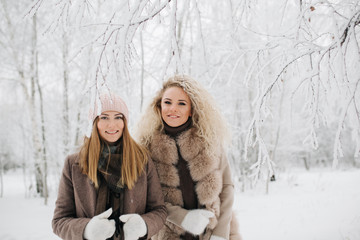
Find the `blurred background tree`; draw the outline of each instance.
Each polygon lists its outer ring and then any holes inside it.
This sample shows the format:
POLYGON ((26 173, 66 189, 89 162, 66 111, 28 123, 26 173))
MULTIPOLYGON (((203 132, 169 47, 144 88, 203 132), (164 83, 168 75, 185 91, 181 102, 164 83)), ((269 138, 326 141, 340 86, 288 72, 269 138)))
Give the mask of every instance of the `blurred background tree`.
POLYGON ((260 180, 267 182, 279 172, 292 167, 311 169, 315 167, 359 167, 360 137, 359 95, 360 69, 359 33, 360 29, 360 1, 249 0, 243 1, 188 0, 180 1, 169 0, 141 1, 112 0, 70 1, 16 1, 0 0, 0 54, 0 83, 1 137, 0 142, 1 172, 14 168, 22 168, 28 196, 42 196, 47 201, 48 194, 55 190, 65 156, 77 150, 87 127, 87 108, 96 101, 99 91, 110 89, 123 96, 131 112, 130 124, 133 128, 143 108, 168 77, 177 74, 187 74, 202 83, 216 99, 229 124, 232 135, 232 145, 228 146, 229 158, 234 176, 244 190, 260 180))

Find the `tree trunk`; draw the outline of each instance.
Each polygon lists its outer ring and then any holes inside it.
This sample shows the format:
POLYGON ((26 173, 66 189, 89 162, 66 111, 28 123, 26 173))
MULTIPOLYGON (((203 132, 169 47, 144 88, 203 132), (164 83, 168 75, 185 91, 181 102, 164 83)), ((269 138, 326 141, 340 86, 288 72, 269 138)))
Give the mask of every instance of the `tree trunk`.
POLYGON ((43 98, 42 91, 39 81, 38 68, 38 63, 37 40, 37 24, 36 13, 33 17, 33 36, 32 57, 33 55, 32 68, 33 72, 32 77, 33 84, 34 89, 33 94, 34 92, 34 100, 35 98, 35 88, 36 86, 39 96, 40 114, 41 126, 40 130, 41 134, 41 144, 39 144, 39 148, 37 149, 39 158, 35 159, 35 166, 37 186, 37 190, 41 195, 44 199, 45 206, 47 203, 48 198, 47 175, 47 163, 46 144, 45 123, 43 102, 44 102, 43 98))
POLYGON ((270 172, 271 173, 270 169, 267 169, 267 175, 266 184, 266 188, 265 192, 267 196, 269 193, 269 185, 271 177, 270 174, 271 176, 270 172))
POLYGON ((41 121, 42 147, 42 163, 43 171, 42 178, 43 186, 42 197, 44 197, 44 204, 47 205, 48 195, 47 176, 48 169, 47 162, 46 140, 45 127, 44 113, 43 106, 43 100, 42 91, 38 81, 37 79, 37 83, 40 99, 40 103, 41 121))
POLYGON ((303 158, 304 165, 306 170, 308 171, 310 168, 309 167, 309 163, 308 165, 307 158, 308 160, 307 156, 303 156, 302 158, 303 158))
POLYGON ((33 18, 32 44, 31 52, 32 60, 30 64, 31 73, 30 82, 31 80, 30 95, 30 112, 29 110, 31 120, 32 128, 32 138, 34 150, 34 161, 36 188, 36 192, 42 195, 43 191, 42 171, 40 162, 42 149, 41 148, 40 138, 38 130, 38 125, 36 117, 37 116, 36 111, 36 76, 37 78, 36 61, 37 55, 36 46, 37 42, 36 15, 34 15, 33 18))
POLYGON ((0 155, 0 198, 4 197, 3 196, 3 159, 2 161, 3 157, 4 156, 0 155))
POLYGON ((68 89, 69 73, 67 61, 68 57, 68 41, 67 36, 65 31, 63 31, 63 47, 62 51, 63 69, 63 141, 64 147, 63 151, 65 156, 68 154, 69 150, 70 138, 69 134, 70 128, 69 111, 68 94, 68 89))

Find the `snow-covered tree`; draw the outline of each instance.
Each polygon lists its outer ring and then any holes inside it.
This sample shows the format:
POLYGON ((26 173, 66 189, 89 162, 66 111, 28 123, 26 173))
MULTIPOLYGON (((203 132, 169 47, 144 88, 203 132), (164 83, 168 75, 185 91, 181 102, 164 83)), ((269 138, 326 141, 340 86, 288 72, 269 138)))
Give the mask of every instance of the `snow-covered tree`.
POLYGON ((359 166, 360 140, 359 92, 360 70, 359 32, 360 28, 360 2, 348 0, 328 1, 304 0, 245 0, 216 1, 212 0, 154 0, 134 0, 46 1, 38 0, 31 2, 1 0, 1 14, 4 20, 0 24, 0 51, 2 55, 0 71, 2 99, 10 99, 2 103, 0 108, 24 119, 14 121, 1 119, 2 123, 15 124, 13 136, 0 135, 7 146, 0 154, 15 154, 12 147, 18 138, 24 146, 21 160, 16 163, 34 167, 26 176, 36 176, 36 163, 41 163, 43 174, 59 174, 64 157, 79 146, 87 124, 87 107, 96 101, 99 91, 113 90, 123 96, 131 111, 130 123, 136 122, 143 107, 166 78, 174 74, 188 74, 202 83, 217 100, 232 132, 232 144, 229 148, 229 159, 236 178, 241 180, 244 189, 263 177, 268 180, 283 168, 295 165, 303 167, 340 165, 359 166), (17 111, 20 106, 27 106, 23 112, 17 111))

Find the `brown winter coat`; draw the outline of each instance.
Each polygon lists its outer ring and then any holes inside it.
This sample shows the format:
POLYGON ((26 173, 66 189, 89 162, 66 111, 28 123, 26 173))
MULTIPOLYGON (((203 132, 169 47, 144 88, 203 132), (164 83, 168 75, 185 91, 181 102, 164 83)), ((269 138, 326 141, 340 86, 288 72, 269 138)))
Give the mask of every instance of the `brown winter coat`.
MULTIPOLYGON (((94 217, 97 198, 97 191, 88 177, 82 173, 79 164, 79 154, 75 154, 68 156, 65 162, 60 182, 58 195, 52 222, 53 232, 63 239, 74 240, 82 240, 85 227, 92 217, 94 217)), ((135 213, 140 214, 147 226, 147 235, 148 239, 159 231, 163 227, 167 214, 162 195, 158 177, 153 163, 150 158, 145 169, 145 173, 140 176, 132 190, 126 188, 124 194, 124 214, 135 213)))
POLYGON ((213 156, 209 156, 204 150, 204 145, 199 137, 195 135, 193 127, 177 136, 176 141, 164 133, 158 132, 153 136, 152 142, 148 146, 158 172, 164 196, 166 206, 169 214, 165 225, 153 239, 169 239, 173 240, 180 239, 180 235, 185 233, 180 224, 189 210, 183 209, 183 199, 182 194, 179 188, 180 181, 176 166, 178 159, 177 143, 181 155, 188 164, 191 176, 196 184, 195 189, 198 199, 199 205, 215 213, 215 218, 210 219, 210 222, 204 234, 199 238, 208 240, 212 234, 227 239, 240 239, 236 225, 236 220, 233 214, 232 209, 234 194, 234 188, 231 177, 231 173, 228 162, 223 151, 219 148, 218 153, 213 156))

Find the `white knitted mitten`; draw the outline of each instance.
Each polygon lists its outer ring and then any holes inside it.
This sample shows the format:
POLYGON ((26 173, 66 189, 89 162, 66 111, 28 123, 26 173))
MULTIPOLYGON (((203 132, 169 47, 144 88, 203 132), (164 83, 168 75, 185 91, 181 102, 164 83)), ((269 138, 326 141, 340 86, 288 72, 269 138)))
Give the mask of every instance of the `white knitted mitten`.
POLYGON ((112 210, 111 208, 106 211, 92 218, 85 227, 83 235, 84 238, 90 240, 104 240, 111 237, 114 233, 116 229, 114 220, 110 220, 106 219, 112 214, 112 210))
POLYGON ((147 227, 145 222, 142 217, 138 214, 127 214, 120 216, 120 220, 125 223, 123 227, 125 240, 136 240, 146 235, 147 231, 147 227))
POLYGON ((204 232, 205 229, 209 222, 209 218, 210 218, 214 217, 214 213, 210 211, 203 209, 196 209, 194 210, 190 210, 186 215, 181 224, 184 230, 191 233, 195 235, 199 235, 204 232))

